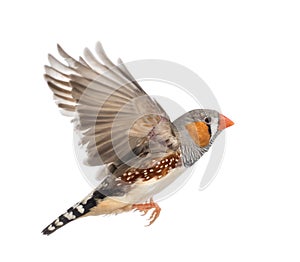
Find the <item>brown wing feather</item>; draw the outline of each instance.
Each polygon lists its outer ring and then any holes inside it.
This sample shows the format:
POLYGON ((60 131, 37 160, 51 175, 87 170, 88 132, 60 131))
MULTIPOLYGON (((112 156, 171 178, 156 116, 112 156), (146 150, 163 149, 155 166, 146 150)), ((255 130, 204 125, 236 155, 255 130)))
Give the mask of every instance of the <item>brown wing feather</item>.
POLYGON ((51 55, 49 55, 50 66, 45 66, 45 78, 57 101, 58 106, 65 112, 72 113, 76 124, 75 129, 80 132, 82 139, 81 143, 87 148, 87 165, 97 165, 125 162, 148 152, 150 145, 152 151, 161 153, 179 148, 174 129, 167 114, 157 102, 147 95, 120 60, 118 66, 112 63, 105 53, 101 44, 97 42, 96 53, 100 61, 88 49, 84 49, 84 58, 75 59, 69 55, 58 45, 58 51, 68 65, 62 63, 51 55))

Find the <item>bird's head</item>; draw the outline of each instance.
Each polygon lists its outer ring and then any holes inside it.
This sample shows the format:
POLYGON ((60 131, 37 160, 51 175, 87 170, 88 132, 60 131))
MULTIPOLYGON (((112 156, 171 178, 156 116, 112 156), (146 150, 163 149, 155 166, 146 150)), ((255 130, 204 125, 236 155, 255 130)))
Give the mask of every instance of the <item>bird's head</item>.
POLYGON ((214 110, 206 109, 198 109, 187 112, 183 115, 174 121, 173 123, 176 127, 181 143, 181 147, 183 155, 184 164, 187 166, 190 166, 196 162, 209 148, 218 135, 226 128, 235 124, 231 120, 218 112, 214 110))

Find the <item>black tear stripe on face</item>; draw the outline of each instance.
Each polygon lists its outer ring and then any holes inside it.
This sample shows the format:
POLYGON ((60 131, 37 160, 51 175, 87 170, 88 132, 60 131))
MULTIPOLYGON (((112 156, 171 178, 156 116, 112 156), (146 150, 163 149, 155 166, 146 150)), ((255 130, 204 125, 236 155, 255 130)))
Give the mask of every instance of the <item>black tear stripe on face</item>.
POLYGON ((207 124, 205 125, 207 125, 210 137, 211 137, 212 133, 211 132, 211 128, 210 124, 205 123, 207 124))

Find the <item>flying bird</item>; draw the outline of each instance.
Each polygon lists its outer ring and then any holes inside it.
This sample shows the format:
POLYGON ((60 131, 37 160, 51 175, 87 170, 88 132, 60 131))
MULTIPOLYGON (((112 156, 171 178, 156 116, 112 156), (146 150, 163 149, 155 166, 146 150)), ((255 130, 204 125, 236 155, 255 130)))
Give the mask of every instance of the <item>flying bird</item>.
POLYGON ((123 62, 119 59, 117 65, 111 62, 99 41, 96 45, 96 56, 88 49, 84 49, 84 58, 75 59, 69 55, 58 45, 58 53, 65 60, 64 64, 49 54, 50 66, 46 65, 44 77, 53 93, 55 101, 63 114, 72 117, 75 131, 79 134, 81 146, 86 150, 85 164, 89 166, 103 166, 104 178, 96 188, 82 200, 70 208, 44 229, 42 233, 48 235, 72 221, 78 218, 94 215, 117 214, 134 210, 138 210, 145 214, 151 211, 149 226, 158 218, 161 209, 158 204, 153 201, 153 197, 173 182, 207 152, 219 134, 226 128, 234 124, 231 120, 215 110, 209 109, 197 109, 187 112, 171 123, 169 116, 158 102, 147 94, 130 73, 123 62))

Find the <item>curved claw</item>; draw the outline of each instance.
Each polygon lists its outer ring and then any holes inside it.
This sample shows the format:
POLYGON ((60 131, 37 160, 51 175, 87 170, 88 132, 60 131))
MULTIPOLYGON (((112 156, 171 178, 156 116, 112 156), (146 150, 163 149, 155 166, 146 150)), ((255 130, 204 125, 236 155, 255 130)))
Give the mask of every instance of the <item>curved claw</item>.
POLYGON ((142 216, 145 216, 148 212, 149 210, 154 209, 151 215, 148 220, 149 220, 149 224, 144 226, 149 226, 153 224, 155 220, 159 217, 161 209, 158 204, 154 202, 152 198, 151 198, 149 203, 139 204, 135 204, 131 207, 135 210, 133 211, 138 211, 143 212, 142 216))

